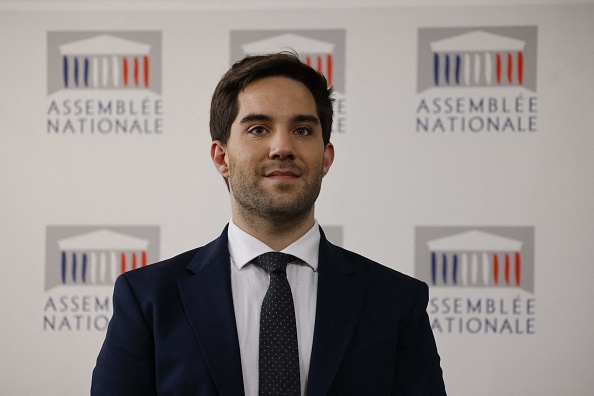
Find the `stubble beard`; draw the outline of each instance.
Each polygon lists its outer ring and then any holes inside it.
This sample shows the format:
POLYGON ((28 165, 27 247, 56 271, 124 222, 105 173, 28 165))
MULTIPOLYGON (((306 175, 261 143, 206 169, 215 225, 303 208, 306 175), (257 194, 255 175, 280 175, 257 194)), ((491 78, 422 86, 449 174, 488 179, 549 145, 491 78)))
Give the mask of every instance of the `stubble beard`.
MULTIPOLYGON (((313 208, 321 189, 323 173, 321 168, 309 177, 303 174, 305 182, 300 188, 289 184, 280 184, 275 187, 275 191, 269 191, 259 183, 262 179, 256 175, 248 175, 249 170, 240 170, 231 163, 230 170, 229 184, 238 209, 244 218, 254 222, 265 221, 280 227, 298 223, 306 219, 313 208)), ((263 170, 258 174, 264 174, 263 170)))

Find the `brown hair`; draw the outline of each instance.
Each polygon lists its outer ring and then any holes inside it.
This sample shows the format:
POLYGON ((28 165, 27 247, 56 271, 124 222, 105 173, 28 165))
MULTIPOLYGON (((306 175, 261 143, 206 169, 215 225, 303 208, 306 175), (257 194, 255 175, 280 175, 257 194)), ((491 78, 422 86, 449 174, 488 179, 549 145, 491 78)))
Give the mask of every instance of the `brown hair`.
POLYGON ((212 96, 210 114, 210 131, 212 140, 219 140, 222 144, 226 144, 230 135, 231 126, 239 111, 237 99, 239 92, 252 82, 268 77, 281 76, 295 80, 304 84, 311 93, 315 101, 318 115, 321 125, 324 145, 329 144, 333 117, 333 89, 329 87, 325 77, 299 60, 297 54, 288 52, 270 54, 247 57, 235 63, 220 80, 212 96))

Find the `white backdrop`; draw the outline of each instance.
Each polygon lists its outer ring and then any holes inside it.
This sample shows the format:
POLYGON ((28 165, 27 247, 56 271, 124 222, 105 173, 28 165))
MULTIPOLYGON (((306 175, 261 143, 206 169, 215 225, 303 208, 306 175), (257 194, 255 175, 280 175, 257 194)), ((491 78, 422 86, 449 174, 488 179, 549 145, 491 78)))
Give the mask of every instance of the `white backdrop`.
MULTIPOLYGON (((134 3, 42 2, 0 2, 0 251, 2 256, 0 283, 0 393, 4 395, 87 395, 91 373, 111 310, 111 280, 92 280, 94 257, 116 255, 118 271, 124 254, 127 269, 131 269, 134 246, 145 245, 149 263, 204 244, 218 235, 230 216, 227 192, 209 157, 208 111, 211 93, 243 37, 276 37, 287 32, 332 45, 335 77, 343 76, 340 111, 341 131, 333 135, 337 159, 325 181, 316 211, 320 223, 331 228, 338 243, 400 271, 423 278, 431 287, 430 317, 434 326, 449 395, 588 395, 593 393, 594 339, 592 335, 594 203, 593 160, 594 48, 594 4, 523 5, 510 0, 505 7, 482 1, 479 6, 430 7, 388 2, 318 5, 296 2, 243 4, 239 2, 146 2, 140 10, 134 3), (475 231, 522 243, 521 281, 515 283, 515 262, 510 262, 511 280, 505 280, 503 254, 497 283, 489 266, 490 280, 468 285, 431 281, 428 242, 475 231), (463 37, 478 30, 492 34, 461 54, 489 51, 491 41, 523 43, 523 84, 519 84, 516 65, 508 82, 507 48, 502 49, 501 83, 451 83, 436 85, 432 77, 432 58, 422 58, 436 41, 463 37), (127 56, 128 85, 100 87, 103 75, 92 75, 104 62, 121 66, 127 56), (501 119, 500 131, 472 131, 450 123, 477 117, 476 125, 490 117, 501 119), (434 132, 420 131, 416 120, 422 115, 445 123, 434 132), (60 255, 67 244, 80 255, 76 264, 60 255), (117 40, 91 46, 86 40, 104 35, 117 40), (129 125, 130 133, 115 132, 115 120, 129 125), (458 108, 435 107, 446 100, 461 101, 458 108), (143 85, 145 56, 149 65, 148 87, 143 85), (470 111, 470 101, 483 103, 482 110, 470 111), (138 58, 138 87, 134 79, 134 57, 138 58), (532 130, 521 131, 529 118, 533 117, 532 130), (85 57, 91 59, 85 82, 85 57), (431 87, 419 89, 420 78, 431 87), (62 56, 71 56, 66 67, 62 56)), ((454 73, 456 48, 450 48, 450 73, 454 73)), ((464 251, 471 255, 481 243, 472 240, 464 251)))

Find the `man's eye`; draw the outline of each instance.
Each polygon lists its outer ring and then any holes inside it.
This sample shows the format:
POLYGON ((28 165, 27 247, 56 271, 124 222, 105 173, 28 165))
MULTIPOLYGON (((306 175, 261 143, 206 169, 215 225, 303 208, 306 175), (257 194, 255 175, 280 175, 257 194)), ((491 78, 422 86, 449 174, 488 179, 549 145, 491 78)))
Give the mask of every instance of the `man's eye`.
POLYGON ((300 127, 296 129, 294 133, 297 135, 302 136, 307 136, 311 134, 311 129, 306 127, 300 127))
POLYGON ((265 128, 260 126, 258 126, 251 128, 248 132, 252 134, 259 135, 263 134, 266 132, 265 128))

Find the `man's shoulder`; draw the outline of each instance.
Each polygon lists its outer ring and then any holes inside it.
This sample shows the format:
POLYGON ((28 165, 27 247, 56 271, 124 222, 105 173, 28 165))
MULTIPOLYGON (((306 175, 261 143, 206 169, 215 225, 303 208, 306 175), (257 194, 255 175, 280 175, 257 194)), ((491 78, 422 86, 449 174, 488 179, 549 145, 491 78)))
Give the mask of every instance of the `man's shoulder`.
POLYGON ((156 272, 165 272, 176 271, 185 268, 193 259, 200 250, 205 247, 198 247, 178 254, 174 256, 154 263, 145 267, 141 268, 136 271, 138 273, 142 273, 143 271, 147 273, 156 272))
POLYGON ((177 278, 187 276, 193 272, 187 268, 195 259, 200 259, 209 260, 211 257, 206 256, 206 252, 211 253, 220 254, 224 252, 221 246, 226 246, 227 240, 220 237, 203 246, 192 249, 176 255, 172 257, 125 273, 124 275, 129 279, 140 281, 147 281, 151 279, 177 278))
POLYGON ((365 274, 367 278, 376 282, 390 284, 396 283, 400 285, 407 285, 408 287, 417 288, 425 283, 386 265, 375 261, 358 253, 333 245, 333 248, 339 253, 357 270, 365 274))
POLYGON ((338 253, 350 267, 354 270, 352 275, 358 278, 365 287, 368 300, 384 306, 388 305, 399 309, 406 306, 405 311, 411 309, 416 306, 425 306, 428 296, 428 288, 427 284, 413 277, 403 273, 395 269, 382 264, 355 252, 335 246, 335 253, 338 253))
POLYGON ((154 283, 161 283, 182 278, 188 271, 186 268, 203 247, 199 247, 182 253, 170 258, 139 268, 127 272, 122 275, 129 283, 136 284, 154 285, 154 283))

